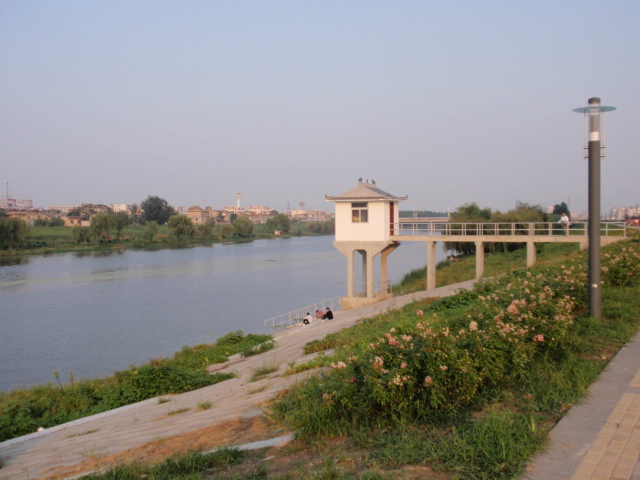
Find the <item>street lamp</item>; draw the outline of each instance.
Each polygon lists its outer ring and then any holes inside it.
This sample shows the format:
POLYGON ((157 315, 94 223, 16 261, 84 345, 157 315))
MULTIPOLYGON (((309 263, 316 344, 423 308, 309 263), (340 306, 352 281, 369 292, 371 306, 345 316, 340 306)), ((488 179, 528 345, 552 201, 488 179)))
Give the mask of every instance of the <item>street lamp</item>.
POLYGON ((600 98, 595 97, 588 99, 588 106, 572 110, 584 114, 585 124, 585 156, 589 161, 589 191, 588 195, 589 223, 588 229, 589 241, 589 312, 592 317, 601 318, 601 272, 600 209, 601 205, 600 184, 600 159, 605 156, 605 120, 606 112, 615 110, 615 107, 601 106, 600 98))

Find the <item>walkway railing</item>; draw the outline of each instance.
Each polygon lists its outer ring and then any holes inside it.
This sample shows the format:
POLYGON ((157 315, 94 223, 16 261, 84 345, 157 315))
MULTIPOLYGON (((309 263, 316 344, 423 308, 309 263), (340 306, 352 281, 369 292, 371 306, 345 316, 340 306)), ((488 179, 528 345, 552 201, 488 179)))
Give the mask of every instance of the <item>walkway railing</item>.
POLYGON ((301 324, 305 316, 309 313, 315 318, 315 312, 318 310, 324 310, 328 307, 334 312, 341 309, 340 297, 333 297, 333 298, 312 304, 292 311, 287 313, 270 318, 264 321, 264 326, 274 328, 286 328, 297 324, 301 324))
MULTIPOLYGON (((373 297, 379 297, 384 295, 388 293, 392 293, 392 284, 389 282, 383 282, 381 281, 373 284, 373 297)), ((360 287, 360 291, 355 292, 354 295, 356 297, 367 297, 367 283, 362 283, 360 287)))
MULTIPOLYGON (((516 236, 520 235, 533 236, 551 236, 567 234, 564 226, 556 222, 534 222, 530 223, 512 222, 488 223, 417 223, 404 222, 391 225, 394 234, 400 236, 431 236, 435 235, 446 236, 464 235, 485 236, 516 236)), ((623 222, 602 222, 601 227, 601 236, 627 236, 627 224, 623 222)), ((573 222, 568 230, 568 235, 588 236, 588 222, 573 222)))

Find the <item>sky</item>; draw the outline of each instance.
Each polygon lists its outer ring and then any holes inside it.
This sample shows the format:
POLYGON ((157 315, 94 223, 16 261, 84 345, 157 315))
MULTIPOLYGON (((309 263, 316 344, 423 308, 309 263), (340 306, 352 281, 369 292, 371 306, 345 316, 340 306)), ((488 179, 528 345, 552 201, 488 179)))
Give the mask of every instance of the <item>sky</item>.
POLYGON ((360 177, 397 196, 409 195, 401 209, 452 211, 468 202, 504 212, 521 202, 544 206, 567 202, 573 212, 585 212, 588 204, 588 164, 583 158, 584 124, 582 115, 572 112, 593 96, 618 109, 607 115, 606 157, 602 163, 602 209, 639 205, 640 135, 634 131, 640 106, 640 2, 577 0, 394 1, 360 0, 182 1, 0 0, 0 189, 5 196, 8 181, 11 198, 34 200, 34 206, 88 203, 138 203, 155 194, 176 206, 219 207, 236 204, 235 193, 243 193, 242 206, 266 205, 283 212, 304 202, 306 208, 334 211, 324 195, 339 195, 355 187, 360 177))

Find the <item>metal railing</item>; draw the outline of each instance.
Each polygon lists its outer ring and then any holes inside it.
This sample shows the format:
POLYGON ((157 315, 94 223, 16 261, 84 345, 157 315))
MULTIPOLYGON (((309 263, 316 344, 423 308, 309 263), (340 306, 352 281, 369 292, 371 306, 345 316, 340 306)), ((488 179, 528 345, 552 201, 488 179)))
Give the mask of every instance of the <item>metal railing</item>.
POLYGON ((305 316, 309 313, 315 318, 315 312, 318 310, 324 310, 328 307, 334 312, 341 309, 340 297, 333 297, 333 298, 315 303, 268 319, 264 321, 264 326, 277 329, 280 328, 287 328, 297 324, 301 324, 305 316))
MULTIPOLYGON (((399 236, 457 236, 465 235, 478 236, 517 236, 521 235, 534 236, 575 235, 588 236, 588 222, 573 222, 568 230, 562 225, 557 222, 534 222, 530 223, 522 222, 476 223, 415 223, 403 222, 390 225, 392 231, 399 236)), ((602 222, 601 227, 601 236, 627 236, 627 224, 623 222, 602 222)))
MULTIPOLYGON (((373 297, 379 297, 392 292, 392 285, 389 281, 385 282, 380 281, 373 284, 373 297)), ((360 286, 360 290, 353 293, 355 297, 367 297, 367 284, 363 282, 360 286)))

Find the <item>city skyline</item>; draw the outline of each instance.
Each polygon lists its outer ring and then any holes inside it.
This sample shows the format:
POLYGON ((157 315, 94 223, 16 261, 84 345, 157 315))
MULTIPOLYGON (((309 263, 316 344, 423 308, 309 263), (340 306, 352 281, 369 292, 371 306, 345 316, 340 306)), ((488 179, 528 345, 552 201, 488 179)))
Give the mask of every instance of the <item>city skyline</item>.
POLYGON ((449 212, 470 201, 502 212, 513 208, 518 201, 545 206, 565 202, 577 213, 587 210, 587 163, 583 158, 583 120, 572 111, 594 96, 618 109, 607 116, 607 156, 602 163, 602 211, 637 204, 638 153, 640 140, 633 132, 632 114, 640 105, 638 93, 640 41, 637 23, 640 7, 636 2, 549 1, 521 4, 493 0, 476 5, 462 2, 270 2, 42 2, 5 1, 0 4, 0 64, 4 74, 0 90, 0 187, 9 182, 13 198, 33 198, 34 205, 94 203, 139 203, 149 195, 159 195, 173 205, 233 205, 236 192, 243 192, 243 205, 268 205, 280 212, 303 201, 310 210, 331 210, 324 197, 352 189, 359 177, 376 179, 381 188, 399 196, 409 195, 406 208, 449 212))

